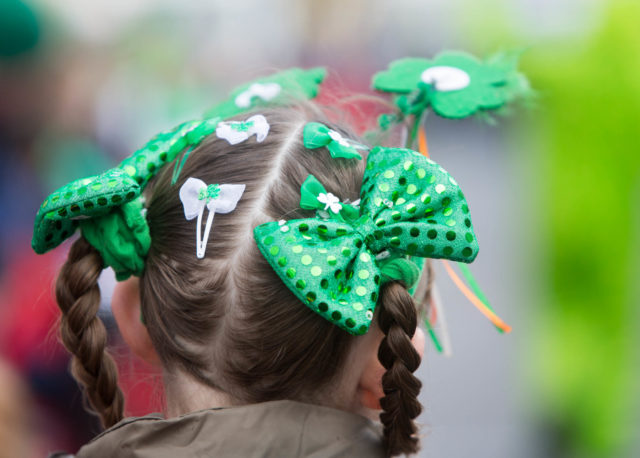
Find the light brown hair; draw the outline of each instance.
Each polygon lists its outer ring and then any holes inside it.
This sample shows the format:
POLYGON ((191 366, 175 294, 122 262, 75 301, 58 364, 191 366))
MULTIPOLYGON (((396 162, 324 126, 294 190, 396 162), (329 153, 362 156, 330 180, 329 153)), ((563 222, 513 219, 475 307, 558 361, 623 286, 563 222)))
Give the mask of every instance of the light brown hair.
MULTIPOLYGON (((167 371, 179 370, 212 387, 224 392, 239 403, 255 403, 284 398, 325 405, 329 386, 340 377, 347 356, 356 338, 305 307, 285 286, 259 252, 253 238, 253 227, 269 221, 312 217, 314 213, 300 209, 300 186, 311 173, 331 192, 350 202, 359 198, 365 161, 331 158, 326 148, 307 150, 301 141, 305 122, 321 121, 349 138, 359 141, 353 133, 330 123, 313 105, 262 110, 270 125, 269 136, 260 144, 253 138, 233 146, 211 134, 192 152, 175 185, 171 185, 173 164, 165 167, 145 190, 152 243, 140 283, 143 318, 160 359, 167 371), (215 217, 204 260, 195 257, 195 221, 186 221, 177 192, 184 181, 192 176, 208 183, 247 185, 234 213, 215 217)), ((117 385, 116 367, 106 351, 106 330, 96 315, 99 302, 97 278, 102 267, 101 257, 82 237, 75 242, 57 281, 57 299, 63 314, 61 325, 62 341, 73 355, 72 369, 75 377, 84 385, 89 402, 100 415, 105 426, 111 426, 123 417, 123 396, 117 385)), ((417 326, 416 306, 403 284, 396 282, 383 285, 374 320, 385 335, 377 356, 386 370, 382 382, 385 395, 381 400, 385 442, 389 455, 416 452, 418 445, 414 421, 422 409, 417 398, 422 383, 413 375, 421 360, 411 341, 417 326)))

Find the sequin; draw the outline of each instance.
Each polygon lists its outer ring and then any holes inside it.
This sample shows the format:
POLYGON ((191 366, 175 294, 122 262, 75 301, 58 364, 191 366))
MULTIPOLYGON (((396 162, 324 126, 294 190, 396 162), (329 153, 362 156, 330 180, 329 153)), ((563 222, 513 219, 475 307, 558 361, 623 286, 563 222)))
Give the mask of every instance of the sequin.
POLYGON ((391 229, 391 235, 396 236, 400 236, 402 233, 402 228, 397 226, 391 229))
POLYGON ((402 205, 407 201, 403 198, 401 197, 397 199, 395 203, 397 204, 395 205, 402 205))
POLYGON ((367 279, 370 275, 369 271, 363 269, 358 272, 358 277, 361 279, 367 279))
POLYGON ((452 231, 448 231, 446 234, 446 236, 447 240, 451 241, 455 240, 456 236, 456 233, 452 231))
POLYGON ((278 254, 280 250, 281 249, 277 246, 272 246, 269 251, 270 251, 270 254, 274 256, 278 254))
POLYGON ((435 239, 437 236, 437 231, 434 229, 432 229, 427 232, 427 236, 431 239, 435 239))
POLYGON ((453 212, 452 208, 448 207, 443 210, 443 215, 446 216, 450 216, 453 212))
POLYGON ((416 212, 417 208, 415 204, 408 204, 406 207, 406 211, 410 214, 414 214, 416 212))
POLYGON ((313 292, 308 292, 306 296, 306 298, 309 303, 314 302, 316 298, 316 294, 313 292))
POLYGON ((413 237, 418 237, 420 234, 420 232, 418 228, 415 227, 410 229, 410 235, 413 237))
POLYGON ((444 255, 449 256, 453 253, 453 248, 449 246, 445 246, 447 247, 444 247, 443 252, 444 255))
POLYGON ((300 289, 304 289, 306 286, 306 282, 303 280, 301 279, 296 282, 296 288, 300 289))
POLYGON ((347 247, 343 247, 341 250, 341 254, 346 257, 349 257, 351 254, 351 250, 347 247))
POLYGON ((307 255, 303 255, 301 259, 301 263, 304 265, 308 265, 311 264, 312 260, 311 256, 307 255))
POLYGON ((322 312, 327 312, 328 310, 328 305, 324 302, 322 302, 318 304, 318 310, 320 310, 322 312))
POLYGON ((413 162, 411 161, 405 161, 403 165, 404 170, 407 171, 411 171, 413 168, 413 162))
POLYGON ((327 263, 332 266, 336 265, 337 261, 336 257, 332 255, 328 255, 330 256, 327 256, 327 263))
POLYGON ((425 175, 426 177, 426 173, 425 169, 421 168, 419 168, 416 172, 417 177, 420 179, 424 179, 425 175))
POLYGON ((372 320, 373 316, 373 312, 371 310, 367 310, 365 315, 368 320, 372 320))
POLYGON ((321 267, 317 266, 313 266, 310 271, 312 275, 316 277, 321 275, 322 274, 322 270, 321 267))
POLYGON ((302 252, 303 250, 303 249, 302 245, 297 245, 293 247, 292 248, 292 252, 298 254, 302 252))
POLYGON ((367 291, 365 287, 363 286, 359 286, 357 287, 356 287, 355 291, 358 296, 365 296, 367 293, 367 291))
POLYGON ((465 247, 462 251, 462 255, 466 257, 470 257, 472 255, 473 251, 470 247, 465 247))
POLYGON ((341 319, 342 316, 340 312, 338 311, 334 311, 333 313, 332 311, 331 317, 333 320, 337 320, 341 319))
POLYGON ((446 189, 445 185, 439 184, 435 187, 436 192, 440 194, 444 192, 446 189))
POLYGON ((371 257, 369 254, 369 253, 364 252, 360 254, 359 259, 363 262, 369 262, 371 261, 371 257))
POLYGON ((309 226, 305 223, 303 223, 298 226, 298 228, 299 232, 304 233, 302 232, 307 232, 309 230, 309 226))
POLYGON ((280 257, 277 262, 282 267, 286 266, 287 262, 287 258, 285 257, 280 257))
POLYGON ((445 224, 448 226, 452 227, 455 226, 456 222, 454 219, 451 219, 447 220, 445 224))
POLYGON ((409 195, 413 195, 414 194, 417 192, 417 188, 415 185, 411 184, 407 187, 407 192, 409 195))
POLYGON ((355 320, 352 318, 348 318, 345 322, 346 326, 350 328, 353 328, 356 324, 355 320))
POLYGON ((383 175, 384 177, 388 179, 393 178, 395 174, 394 173, 392 170, 386 170, 383 175))
POLYGON ((379 190, 383 192, 388 192, 390 188, 389 187, 388 183, 380 183, 378 186, 379 190))
POLYGON ((468 231, 465 235, 465 237, 466 241, 470 243, 473 242, 474 238, 472 234, 469 232, 468 231))
POLYGON ((296 269, 292 267, 292 268, 287 269, 286 274, 287 277, 290 278, 294 278, 296 274, 296 269))
POLYGON ((431 197, 427 194, 423 194, 420 198, 421 202, 425 204, 427 204, 431 202, 431 197))

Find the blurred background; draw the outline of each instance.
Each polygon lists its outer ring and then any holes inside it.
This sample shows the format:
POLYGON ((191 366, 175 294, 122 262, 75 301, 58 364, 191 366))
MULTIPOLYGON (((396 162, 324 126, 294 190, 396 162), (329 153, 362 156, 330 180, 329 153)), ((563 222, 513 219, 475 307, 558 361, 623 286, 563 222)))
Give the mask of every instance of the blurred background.
MULTIPOLYGON (((61 448, 73 452, 100 430, 96 420, 83 413, 82 398, 67 371, 68 360, 52 329, 57 317, 51 284, 69 245, 39 257, 30 250, 33 220, 40 202, 54 189, 75 178, 99 173, 134 151, 155 133, 200 115, 238 84, 289 66, 328 66, 330 88, 368 93, 371 75, 404 56, 430 57, 442 49, 461 49, 482 56, 501 50, 525 49, 520 66, 537 92, 537 106, 490 124, 477 120, 452 121, 430 116, 427 123, 430 154, 456 177, 467 195, 482 249, 472 269, 499 315, 515 328, 511 334, 501 336, 462 296, 440 268, 437 273, 454 352, 448 359, 429 347, 418 375, 423 381, 423 457, 640 457, 639 267, 640 239, 640 2, 633 0, 313 0, 233 1, 121 0, 0 0, 0 397, 0 457, 36 457, 61 448)), ((160 410, 163 398, 156 373, 128 354, 111 326, 131 416, 160 410)), ((101 278, 104 320, 110 324, 109 296, 115 280, 107 270, 101 278)))

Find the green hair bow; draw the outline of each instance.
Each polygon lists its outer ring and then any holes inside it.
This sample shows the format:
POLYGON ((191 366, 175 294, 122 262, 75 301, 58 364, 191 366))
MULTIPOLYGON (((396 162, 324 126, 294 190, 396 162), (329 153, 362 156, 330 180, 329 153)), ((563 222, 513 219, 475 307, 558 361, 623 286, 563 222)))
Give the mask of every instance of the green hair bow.
POLYGON ((323 124, 316 122, 306 123, 303 132, 303 140, 305 148, 312 149, 326 147, 332 158, 363 159, 357 149, 368 149, 367 147, 343 137, 340 133, 327 127, 323 124))
POLYGON ((158 134, 143 147, 124 160, 116 167, 100 175, 73 181, 52 193, 42 204, 36 216, 32 241, 32 247, 36 253, 42 254, 56 247, 80 228, 85 237, 101 254, 105 265, 113 268, 119 281, 132 275, 139 276, 144 269, 144 261, 151 243, 148 226, 143 215, 143 202, 141 194, 146 184, 164 165, 173 160, 187 147, 189 151, 201 142, 203 138, 215 131, 219 118, 184 122, 171 130, 158 134))
POLYGON ((342 202, 324 189, 315 178, 308 178, 301 190, 301 207, 319 210, 317 217, 262 224, 254 229, 254 237, 261 252, 287 286, 305 305, 351 334, 359 335, 367 332, 377 303, 381 284, 391 279, 417 277, 417 273, 406 262, 406 256, 441 258, 470 263, 479 251, 465 198, 455 180, 439 165, 412 150, 377 147, 369 154, 362 185, 359 206, 342 202))

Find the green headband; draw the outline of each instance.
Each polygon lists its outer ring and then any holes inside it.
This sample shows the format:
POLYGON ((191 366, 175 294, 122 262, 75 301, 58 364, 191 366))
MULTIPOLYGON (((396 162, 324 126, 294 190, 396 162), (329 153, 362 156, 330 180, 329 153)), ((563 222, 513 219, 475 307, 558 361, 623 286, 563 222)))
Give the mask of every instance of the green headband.
POLYGON ((218 118, 202 120, 185 122, 170 130, 157 135, 144 146, 114 168, 100 175, 74 181, 53 192, 42 204, 36 216, 32 241, 32 247, 36 253, 41 254, 53 249, 69 237, 80 227, 84 236, 101 254, 105 264, 113 268, 119 281, 132 275, 139 276, 144 269, 144 261, 150 245, 149 229, 143 214, 142 191, 150 179, 166 164, 175 159, 178 154, 186 148, 191 149, 200 143, 203 138, 214 131, 218 123, 218 118))
POLYGON ((367 332, 376 306, 381 284, 388 279, 406 278, 410 275, 405 256, 440 258, 469 263, 477 256, 478 248, 465 198, 455 180, 439 165, 412 150, 376 147, 369 154, 361 191, 359 206, 340 202, 314 178, 309 178, 301 188, 301 208, 319 210, 317 217, 262 224, 254 229, 254 237, 261 252, 290 290, 310 309, 352 334, 359 335, 367 332), (388 262, 402 260, 390 265, 385 269, 388 262))

